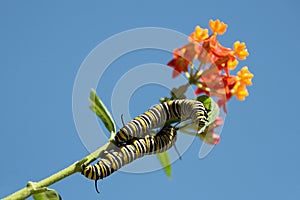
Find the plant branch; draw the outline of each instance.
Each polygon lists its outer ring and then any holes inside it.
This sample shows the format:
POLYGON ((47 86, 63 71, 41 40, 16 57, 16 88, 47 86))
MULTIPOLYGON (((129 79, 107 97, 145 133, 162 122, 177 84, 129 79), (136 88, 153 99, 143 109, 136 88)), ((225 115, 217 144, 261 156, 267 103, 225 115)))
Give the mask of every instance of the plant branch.
POLYGON ((83 163, 85 165, 91 164, 90 163, 97 159, 102 152, 107 149, 107 147, 112 144, 109 142, 104 145, 98 149, 81 160, 76 162, 75 163, 60 171, 38 182, 28 182, 27 186, 20 190, 2 199, 5 200, 20 200, 25 199, 31 196, 32 194, 37 193, 44 190, 46 187, 51 185, 75 173, 83 171, 82 170, 83 163))

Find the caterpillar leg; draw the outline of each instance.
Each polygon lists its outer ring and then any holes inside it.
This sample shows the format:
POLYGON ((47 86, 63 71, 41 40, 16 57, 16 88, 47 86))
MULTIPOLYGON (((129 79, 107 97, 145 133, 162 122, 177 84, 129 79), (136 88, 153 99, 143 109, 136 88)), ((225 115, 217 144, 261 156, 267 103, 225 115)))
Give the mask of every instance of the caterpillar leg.
POLYGON ((95 180, 95 189, 97 193, 100 193, 97 186, 97 181, 99 180, 95 180))
POLYGON ((121 115, 121 120, 124 127, 125 125, 123 115, 122 113, 121 115))
POLYGON ((182 160, 182 158, 178 149, 177 148, 176 144, 173 145, 175 150, 178 155, 179 159, 182 160))

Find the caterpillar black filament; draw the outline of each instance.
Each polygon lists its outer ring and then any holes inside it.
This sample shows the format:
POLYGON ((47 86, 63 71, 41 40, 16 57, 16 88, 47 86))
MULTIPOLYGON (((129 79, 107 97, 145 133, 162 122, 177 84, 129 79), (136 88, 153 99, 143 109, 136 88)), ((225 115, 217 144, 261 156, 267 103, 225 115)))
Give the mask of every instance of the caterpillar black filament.
POLYGON ((171 126, 165 126, 154 136, 147 135, 143 138, 137 139, 132 139, 131 142, 132 144, 123 145, 123 146, 112 149, 105 152, 103 157, 101 158, 99 162, 93 165, 87 166, 83 169, 82 174, 88 178, 96 181, 104 178, 108 176, 125 165, 145 155, 155 154, 163 152, 167 150, 172 147, 175 142, 177 137, 177 133, 175 128, 171 126))
POLYGON ((191 118, 193 122, 198 123, 198 131, 204 126, 207 119, 207 112, 204 106, 200 101, 192 100, 187 100, 183 99, 181 100, 175 100, 162 103, 156 105, 152 107, 147 111, 129 122, 117 132, 114 139, 117 145, 121 145, 134 138, 141 138, 145 136, 150 130, 164 126, 167 121, 171 119, 177 119, 181 121, 191 118))

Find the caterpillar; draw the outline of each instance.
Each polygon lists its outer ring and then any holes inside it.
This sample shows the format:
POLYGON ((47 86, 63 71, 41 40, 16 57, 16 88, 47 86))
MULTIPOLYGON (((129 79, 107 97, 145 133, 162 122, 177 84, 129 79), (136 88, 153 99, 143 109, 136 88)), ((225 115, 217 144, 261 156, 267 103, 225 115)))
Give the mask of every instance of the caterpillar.
POLYGON ((190 118, 194 122, 198 123, 198 131, 204 126, 207 120, 208 115, 206 110, 204 106, 200 101, 192 100, 180 99, 182 100, 174 100, 158 104, 152 107, 147 111, 129 122, 119 130, 116 134, 114 138, 116 145, 120 146, 134 138, 141 138, 145 136, 149 130, 150 130, 164 126, 167 121, 171 119, 177 119, 180 121, 182 121, 190 118))
POLYGON ((137 139, 132 139, 131 144, 127 144, 120 147, 116 147, 108 150, 104 152, 104 156, 99 160, 99 162, 93 165, 85 166, 82 171, 82 174, 86 177, 90 179, 95 180, 96 190, 98 193, 97 186, 97 180, 102 179, 110 175, 114 172, 119 169, 123 166, 145 155, 157 154, 165 151, 172 147, 172 145, 176 142, 177 136, 177 130, 172 126, 164 126, 155 136, 147 135, 143 138, 137 139))

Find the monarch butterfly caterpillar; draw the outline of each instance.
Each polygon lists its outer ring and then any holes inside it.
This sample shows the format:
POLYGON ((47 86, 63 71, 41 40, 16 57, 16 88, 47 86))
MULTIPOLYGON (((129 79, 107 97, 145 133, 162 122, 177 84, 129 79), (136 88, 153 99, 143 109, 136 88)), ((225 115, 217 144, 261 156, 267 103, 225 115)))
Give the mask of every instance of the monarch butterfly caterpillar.
MULTIPOLYGON (((177 136, 177 131, 175 127, 169 126, 164 126, 155 136, 147 135, 143 138, 137 139, 132 139, 130 144, 124 145, 104 152, 104 156, 100 159, 98 163, 84 167, 82 171, 83 175, 90 179, 95 180, 95 186, 98 179, 102 179, 108 176, 125 165, 145 155, 157 154, 165 151, 172 147, 172 145, 176 142, 177 136)), ((98 193, 97 186, 96 188, 98 193)))
POLYGON ((147 111, 129 122, 118 131, 114 137, 115 143, 119 146, 129 141, 133 138, 142 138, 150 130, 164 126, 167 121, 171 119, 177 119, 181 121, 188 119, 192 119, 193 122, 198 123, 198 132, 204 127, 208 116, 207 111, 203 104, 199 101, 193 100, 180 99, 182 100, 174 100, 158 104, 152 107, 147 111))

